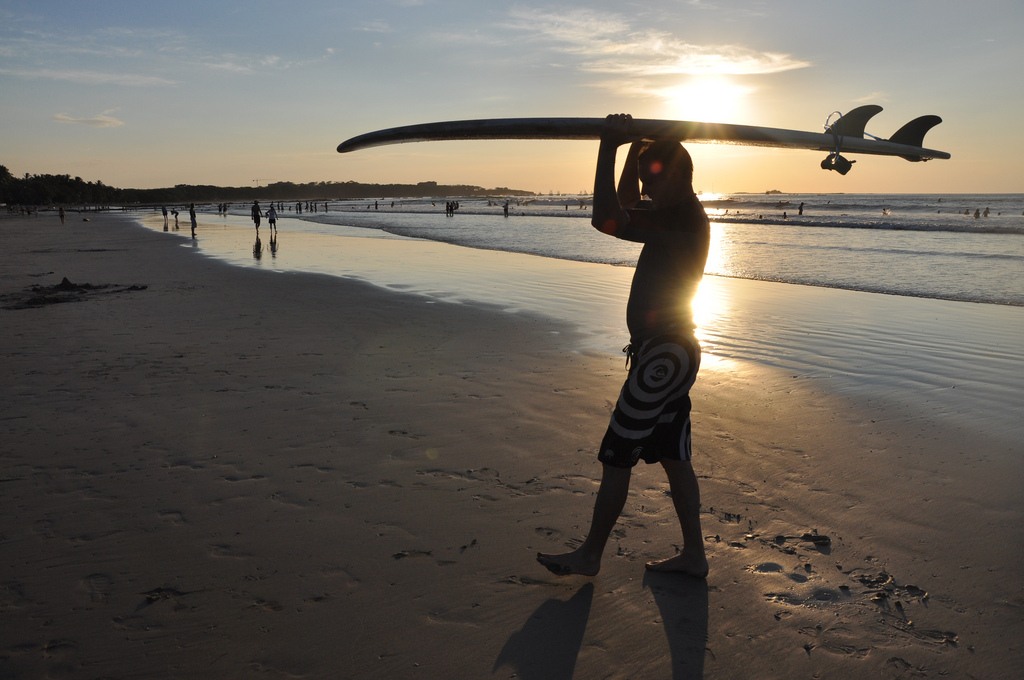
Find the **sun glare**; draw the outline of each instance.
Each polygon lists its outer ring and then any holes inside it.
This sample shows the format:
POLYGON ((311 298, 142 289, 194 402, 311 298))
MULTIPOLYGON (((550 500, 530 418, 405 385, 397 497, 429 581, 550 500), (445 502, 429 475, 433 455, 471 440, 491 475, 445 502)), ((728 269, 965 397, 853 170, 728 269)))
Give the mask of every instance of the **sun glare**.
MULTIPOLYGON (((702 281, 692 302, 692 311, 695 323, 698 329, 706 327, 713 322, 716 317, 722 313, 722 308, 725 304, 718 290, 709 284, 706 277, 702 281)), ((722 232, 720 225, 712 223, 710 230, 710 240, 708 257, 705 268, 706 273, 718 273, 722 268, 722 250, 721 246, 722 232)))
POLYGON ((721 285, 721 280, 705 276, 701 282, 692 303, 693 318, 696 325, 695 332, 702 347, 702 369, 727 368, 733 362, 720 354, 719 347, 725 334, 722 321, 730 316, 731 298, 728 287, 721 285))
POLYGON ((737 122, 744 112, 745 100, 751 90, 724 76, 706 76, 693 78, 682 84, 665 89, 662 93, 668 115, 673 119, 724 123, 737 122))

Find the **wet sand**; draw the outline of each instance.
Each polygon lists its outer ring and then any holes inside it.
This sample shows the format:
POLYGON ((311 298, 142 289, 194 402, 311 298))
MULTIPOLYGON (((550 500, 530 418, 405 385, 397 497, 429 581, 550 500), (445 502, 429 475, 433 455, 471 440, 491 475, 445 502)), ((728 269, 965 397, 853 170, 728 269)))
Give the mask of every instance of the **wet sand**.
MULTIPOLYGON (((534 553, 576 545, 586 527, 599 471, 593 454, 623 375, 621 354, 594 351, 591 339, 563 319, 469 303, 451 303, 330 276, 238 268, 203 257, 173 238, 140 228, 114 215, 67 223, 45 217, 0 219, 7 255, 0 263, 4 385, 0 402, 0 471, 5 507, 0 532, 5 558, 0 565, 0 675, 7 677, 463 677, 578 678, 1011 677, 1023 661, 1021 442, 1013 428, 974 427, 942 407, 922 409, 895 397, 919 375, 913 351, 872 392, 833 389, 809 333, 806 372, 731 357, 706 362, 694 391, 694 440, 711 574, 706 582, 643 572, 644 561, 671 554, 680 537, 659 469, 640 468, 601 573, 593 579, 554 577, 534 562, 534 553)), ((842 309, 855 294, 859 310, 891 306, 883 297, 782 286, 794 305, 842 309)), ((906 339, 935 322, 929 301, 908 301, 898 309, 906 339)), ((735 308, 772 296, 773 284, 721 280, 735 308)), ((1017 311, 966 304, 964 314, 1020 322, 1017 311)))

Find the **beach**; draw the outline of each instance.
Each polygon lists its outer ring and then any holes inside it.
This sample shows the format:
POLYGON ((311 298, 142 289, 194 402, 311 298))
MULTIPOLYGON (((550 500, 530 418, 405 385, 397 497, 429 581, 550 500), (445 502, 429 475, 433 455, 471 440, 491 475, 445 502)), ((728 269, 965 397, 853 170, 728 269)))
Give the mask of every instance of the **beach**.
MULTIPOLYGON (((654 466, 636 470, 628 504, 597 578, 554 577, 533 556, 577 545, 588 525, 599 469, 595 453, 624 374, 619 337, 598 341, 558 305, 573 306, 573 291, 628 284, 628 269, 478 251, 450 246, 421 260, 389 260, 396 270, 443 264, 443 269, 539 271, 550 277, 533 296, 560 291, 549 312, 419 290, 412 284, 374 285, 372 276, 341 276, 239 267, 204 256, 185 239, 143 228, 125 216, 93 214, 62 226, 55 217, 0 219, 7 255, 0 263, 3 371, 0 429, 3 495, 0 677, 561 678, 1011 678, 1024 661, 1021 460, 1018 384, 1024 309, 719 278, 710 283, 722 304, 704 317, 705 361, 693 392, 694 446, 711 572, 707 581, 644 572, 644 561, 672 554, 680 538, 663 474, 654 466), (862 375, 829 358, 854 343, 843 365, 874 362, 862 375)), ((355 261, 371 261, 385 241, 352 238, 347 247, 355 261)))

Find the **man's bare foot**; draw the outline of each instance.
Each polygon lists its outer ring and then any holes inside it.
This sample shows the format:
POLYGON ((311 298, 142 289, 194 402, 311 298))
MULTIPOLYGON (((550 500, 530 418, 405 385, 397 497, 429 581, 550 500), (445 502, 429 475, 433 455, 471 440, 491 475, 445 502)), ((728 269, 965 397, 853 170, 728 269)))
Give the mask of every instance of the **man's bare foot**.
POLYGON ((707 578, 709 569, 706 557, 702 555, 696 556, 691 556, 685 553, 680 553, 673 557, 646 562, 646 569, 653 572, 666 573, 678 573, 701 579, 707 578))
POLYGON ((594 561, 581 556, 578 551, 564 554, 556 555, 537 553, 537 561, 553 573, 560 576, 572 575, 593 576, 597 574, 600 568, 600 561, 594 561))

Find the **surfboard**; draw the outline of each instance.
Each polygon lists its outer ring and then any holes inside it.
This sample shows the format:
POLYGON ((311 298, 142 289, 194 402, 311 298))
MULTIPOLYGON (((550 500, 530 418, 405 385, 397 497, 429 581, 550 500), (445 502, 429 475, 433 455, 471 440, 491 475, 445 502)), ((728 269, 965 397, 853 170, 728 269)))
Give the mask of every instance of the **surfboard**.
MULTIPOLYGON (((951 158, 949 153, 922 147, 924 135, 942 120, 935 115, 923 116, 907 123, 887 140, 865 134, 866 123, 883 108, 879 106, 869 105, 851 110, 826 127, 823 133, 747 125, 654 119, 632 119, 628 131, 629 138, 634 141, 672 140, 690 143, 716 143, 824 151, 834 154, 853 153, 900 157, 912 161, 951 158)), ((391 144, 430 141, 517 139, 598 140, 608 124, 604 118, 553 117, 549 118, 512 118, 448 121, 410 125, 373 131, 350 138, 338 145, 337 152, 344 153, 391 144)))

